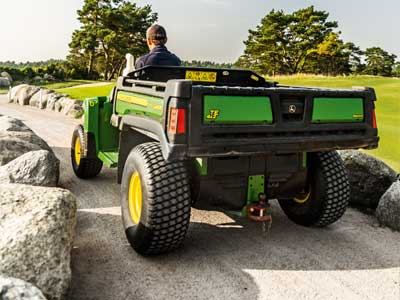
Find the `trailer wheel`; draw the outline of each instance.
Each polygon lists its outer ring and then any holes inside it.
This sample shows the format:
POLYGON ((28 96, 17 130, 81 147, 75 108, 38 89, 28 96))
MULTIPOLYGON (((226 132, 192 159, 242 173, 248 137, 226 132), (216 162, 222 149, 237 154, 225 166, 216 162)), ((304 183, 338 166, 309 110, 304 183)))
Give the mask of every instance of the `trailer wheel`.
POLYGON ((71 144, 71 158, 72 166, 73 170, 77 177, 83 179, 87 179, 96 177, 100 172, 104 163, 99 159, 97 157, 93 158, 84 157, 84 153, 93 152, 95 153, 96 144, 92 141, 86 144, 84 130, 82 125, 78 125, 75 129, 73 133, 71 144), (87 144, 88 149, 85 148, 87 144))
POLYGON ((307 226, 314 226, 323 227, 332 224, 342 217, 348 205, 350 194, 350 189, 348 177, 342 161, 336 150, 330 152, 322 152, 309 154, 310 164, 308 181, 309 187, 304 194, 298 196, 292 199, 280 199, 279 202, 281 207, 285 213, 291 220, 300 225, 307 226))
POLYGON ((121 199, 122 219, 127 239, 131 245, 140 255, 155 255, 173 250, 181 244, 186 234, 190 220, 191 198, 189 177, 185 162, 168 162, 164 160, 159 143, 152 143, 140 144, 132 150, 127 159, 123 172, 121 188, 121 199))

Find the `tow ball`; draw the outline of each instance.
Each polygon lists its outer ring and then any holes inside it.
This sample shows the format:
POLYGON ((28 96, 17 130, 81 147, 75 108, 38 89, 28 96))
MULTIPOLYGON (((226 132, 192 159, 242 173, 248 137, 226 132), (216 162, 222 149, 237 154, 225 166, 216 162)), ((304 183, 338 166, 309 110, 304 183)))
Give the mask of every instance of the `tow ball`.
POLYGON ((265 194, 261 193, 259 195, 259 199, 258 203, 255 203, 248 205, 247 210, 247 217, 252 220, 256 222, 270 222, 272 221, 271 210, 271 205, 269 204, 265 194))

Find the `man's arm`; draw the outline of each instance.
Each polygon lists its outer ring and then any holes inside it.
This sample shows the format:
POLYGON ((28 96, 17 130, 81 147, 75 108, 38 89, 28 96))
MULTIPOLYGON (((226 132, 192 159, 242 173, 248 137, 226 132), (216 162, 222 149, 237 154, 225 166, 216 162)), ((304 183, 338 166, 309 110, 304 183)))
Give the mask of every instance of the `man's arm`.
POLYGON ((135 69, 139 69, 145 66, 144 59, 146 57, 141 57, 137 59, 135 63, 135 69))

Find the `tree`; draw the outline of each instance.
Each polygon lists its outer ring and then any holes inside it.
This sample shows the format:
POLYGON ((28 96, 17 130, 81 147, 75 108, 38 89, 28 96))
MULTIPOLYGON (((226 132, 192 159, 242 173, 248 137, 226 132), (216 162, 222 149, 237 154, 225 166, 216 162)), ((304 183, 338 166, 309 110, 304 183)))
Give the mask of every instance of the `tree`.
POLYGON ((388 76, 392 76, 393 69, 395 65, 395 60, 397 56, 393 54, 389 54, 388 52, 378 47, 367 48, 364 54, 365 56, 366 65, 363 73, 366 74, 371 75, 388 76))
POLYGON ((362 51, 351 42, 345 43, 339 38, 339 33, 331 32, 327 36, 323 42, 319 44, 310 56, 305 64, 304 71, 309 73, 329 75, 349 74, 356 71, 360 68, 362 51))
POLYGON ((102 75, 107 81, 122 71, 124 59, 126 53, 131 53, 136 57, 142 55, 147 51, 146 38, 145 34, 148 27, 157 20, 157 14, 152 12, 151 7, 147 5, 141 8, 134 3, 126 0, 85 0, 83 8, 78 11, 78 18, 81 23, 81 28, 77 30, 73 33, 68 60, 73 66, 78 62, 84 62, 88 77, 92 77, 95 70, 102 75))
POLYGON ((393 72, 393 76, 400 77, 400 62, 396 62, 395 66, 394 64, 393 72))
POLYGON ((261 25, 257 26, 256 30, 249 30, 249 37, 245 42, 246 47, 244 55, 241 60, 251 63, 257 69, 273 75, 277 73, 287 73, 292 74, 302 71, 308 57, 317 51, 318 45, 322 43, 337 26, 337 22, 328 21, 329 13, 315 10, 313 6, 296 11, 291 14, 286 14, 281 10, 277 11, 273 10, 261 20, 261 25))

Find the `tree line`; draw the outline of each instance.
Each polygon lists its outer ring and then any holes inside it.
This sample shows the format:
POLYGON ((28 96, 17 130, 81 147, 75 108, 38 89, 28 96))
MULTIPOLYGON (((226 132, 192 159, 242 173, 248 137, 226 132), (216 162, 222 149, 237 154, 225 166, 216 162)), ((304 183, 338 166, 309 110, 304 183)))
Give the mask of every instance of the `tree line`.
POLYGON ((396 61, 396 55, 390 53, 379 47, 373 47, 363 50, 352 42, 345 42, 341 37, 341 33, 338 29, 338 22, 329 20, 329 12, 315 10, 314 5, 291 13, 286 13, 281 10, 273 10, 265 16, 254 30, 249 30, 249 35, 245 43, 245 50, 234 66, 245 68, 251 68, 261 73, 270 75, 285 74, 308 73, 329 75, 360 74, 387 76, 400 76, 400 63, 396 61))
MULTIPOLYGON (((250 29, 243 54, 233 63, 218 63, 211 61, 183 61, 183 65, 216 68, 242 68, 251 69, 264 75, 272 75, 306 73, 329 75, 363 74, 385 76, 400 76, 400 62, 396 62, 397 56, 379 47, 372 47, 363 50, 354 43, 343 40, 336 21, 330 20, 328 12, 316 10, 313 5, 287 14, 282 10, 271 10, 255 29, 250 29)), ((126 0, 85 0, 83 7, 77 12, 81 27, 72 33, 69 56, 64 60, 54 60, 30 63, 0 62, 0 71, 7 71, 18 78, 31 77, 38 75, 48 74, 58 79, 70 78, 75 79, 102 79, 109 80, 120 76, 125 65, 125 53, 132 53, 136 58, 148 52, 146 41, 146 29, 158 20, 158 16, 148 4, 140 8, 136 3, 126 0)))

